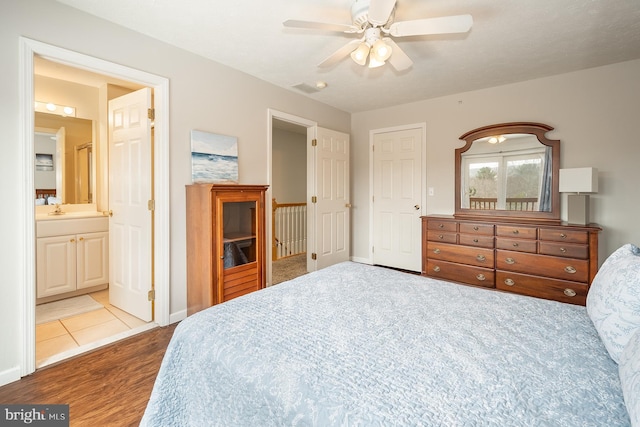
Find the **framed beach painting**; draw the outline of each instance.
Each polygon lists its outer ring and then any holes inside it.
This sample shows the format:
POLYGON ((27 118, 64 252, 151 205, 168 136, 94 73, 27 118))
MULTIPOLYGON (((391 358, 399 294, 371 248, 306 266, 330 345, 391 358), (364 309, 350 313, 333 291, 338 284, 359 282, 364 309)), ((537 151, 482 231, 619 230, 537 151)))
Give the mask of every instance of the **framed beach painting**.
POLYGON ((191 134, 192 183, 238 183, 238 156, 237 137, 222 135, 192 129, 191 134))

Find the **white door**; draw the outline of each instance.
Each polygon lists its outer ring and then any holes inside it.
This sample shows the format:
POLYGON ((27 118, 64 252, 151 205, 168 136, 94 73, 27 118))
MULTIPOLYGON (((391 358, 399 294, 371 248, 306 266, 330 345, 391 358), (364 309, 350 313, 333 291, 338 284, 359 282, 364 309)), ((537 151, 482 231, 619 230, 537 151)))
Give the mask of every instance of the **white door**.
POLYGON ((152 177, 151 121, 148 117, 148 110, 151 106, 151 89, 146 88, 109 101, 109 208, 112 215, 109 222, 109 251, 110 281, 109 296, 111 304, 145 321, 152 321, 152 304, 147 297, 152 286, 152 212, 149 208, 149 201, 153 198, 152 177))
POLYGON ((421 272, 421 230, 422 200, 423 189, 422 184, 422 130, 418 128, 374 134, 373 145, 373 263, 386 266, 421 272))
POLYGON ((316 203, 313 203, 315 215, 315 240, 316 268, 308 271, 323 268, 336 263, 348 260, 350 252, 350 204, 349 181, 349 135, 328 129, 317 128, 317 144, 315 148, 315 175, 316 203))

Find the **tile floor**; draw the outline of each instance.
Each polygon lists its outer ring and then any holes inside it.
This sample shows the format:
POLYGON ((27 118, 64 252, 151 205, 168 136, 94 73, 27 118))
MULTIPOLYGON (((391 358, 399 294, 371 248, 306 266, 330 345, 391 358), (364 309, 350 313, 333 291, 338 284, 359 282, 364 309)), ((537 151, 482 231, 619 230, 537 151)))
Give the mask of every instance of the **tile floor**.
POLYGON ((75 349, 81 346, 93 343, 108 337, 142 326, 148 323, 109 304, 108 290, 102 290, 89 295, 104 306, 104 308, 75 316, 41 324, 36 326, 36 366, 41 366, 47 359, 60 353, 75 349))

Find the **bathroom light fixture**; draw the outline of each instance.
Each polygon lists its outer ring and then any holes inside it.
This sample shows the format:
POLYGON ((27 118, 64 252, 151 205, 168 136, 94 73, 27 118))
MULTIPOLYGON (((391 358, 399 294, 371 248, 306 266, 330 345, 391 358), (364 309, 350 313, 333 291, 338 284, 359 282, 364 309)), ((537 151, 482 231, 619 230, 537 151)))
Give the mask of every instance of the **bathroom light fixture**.
POLYGON ((74 107, 68 106, 59 105, 54 103, 48 102, 36 101, 34 105, 34 109, 36 112, 40 112, 59 115, 65 117, 76 117, 76 110, 74 107))
POLYGON ((567 195, 567 222, 571 224, 576 224, 585 225, 589 223, 589 195, 584 193, 598 193, 598 169, 591 167, 582 168, 560 169, 559 174, 559 192, 564 193, 576 193, 567 195))

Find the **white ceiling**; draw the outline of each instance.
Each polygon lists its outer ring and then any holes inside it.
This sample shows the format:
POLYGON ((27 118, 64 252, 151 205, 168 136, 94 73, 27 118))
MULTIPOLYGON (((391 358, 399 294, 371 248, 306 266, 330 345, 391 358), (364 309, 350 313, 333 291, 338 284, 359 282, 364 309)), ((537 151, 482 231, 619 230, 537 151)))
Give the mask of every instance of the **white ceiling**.
POLYGON ((316 65, 355 37, 336 33, 284 28, 281 22, 292 19, 349 24, 352 0, 108 0, 57 0, 60 2, 221 63, 271 83, 305 95, 348 112, 358 112, 526 80, 640 58, 640 0, 398 0, 395 21, 464 14, 471 14, 475 23, 467 34, 395 38, 396 42, 414 62, 413 68, 399 73, 389 66, 371 69, 357 65, 348 57, 330 69, 320 69, 316 65), (324 81, 329 85, 323 91, 307 94, 292 87, 301 84, 315 86, 316 81, 324 81))

